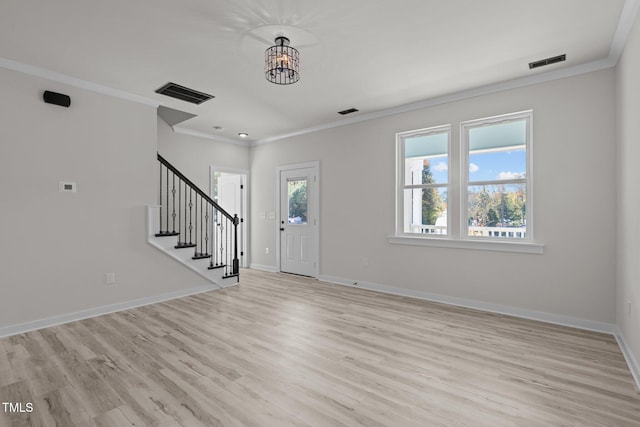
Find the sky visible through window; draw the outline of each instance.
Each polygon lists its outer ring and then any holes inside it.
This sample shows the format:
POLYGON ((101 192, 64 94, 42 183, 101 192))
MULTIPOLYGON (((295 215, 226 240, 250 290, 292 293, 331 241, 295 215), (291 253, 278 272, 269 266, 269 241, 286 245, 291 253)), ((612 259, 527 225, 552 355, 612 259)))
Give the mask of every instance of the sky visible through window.
MULTIPOLYGON (((524 149, 515 149, 517 150, 483 152, 476 154, 471 154, 469 158, 469 182, 479 181, 500 180, 508 179, 525 178, 526 164, 526 153, 524 149)), ((436 157, 430 159, 430 165, 432 174, 435 182, 447 182, 448 165, 445 157, 436 157)))

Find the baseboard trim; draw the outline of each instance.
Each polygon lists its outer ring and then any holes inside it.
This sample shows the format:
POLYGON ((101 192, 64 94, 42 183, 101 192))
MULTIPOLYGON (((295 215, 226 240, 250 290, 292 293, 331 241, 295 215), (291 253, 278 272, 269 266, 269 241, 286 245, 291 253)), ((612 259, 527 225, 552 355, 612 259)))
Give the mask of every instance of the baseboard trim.
POLYGON ((380 292, 390 294, 415 298, 435 302, 474 309, 500 314, 510 315, 511 316, 571 327, 614 335, 615 329, 615 325, 613 324, 572 317, 502 305, 489 303, 481 301, 407 289, 374 283, 352 280, 331 276, 321 275, 317 279, 330 283, 380 292))
POLYGON ((635 382, 636 390, 640 392, 640 366, 636 360, 633 354, 628 346, 620 329, 616 325, 614 335, 626 361, 635 382))
POLYGON ((280 271, 277 269, 277 267, 265 265, 263 265, 251 263, 250 265, 250 269, 261 270, 261 271, 272 272, 276 272, 280 271))
POLYGON ((170 292, 154 296, 141 298, 123 302, 70 313, 3 327, 0 327, 0 338, 6 337, 45 328, 103 315, 139 307, 171 300, 197 294, 214 290, 220 290, 220 287, 216 285, 205 285, 199 287, 170 292))
POLYGON ((322 275, 318 279, 322 281, 355 288, 360 288, 390 294, 414 298, 501 314, 586 330, 609 334, 614 336, 629 368, 635 384, 636 390, 640 392, 640 365, 629 348, 619 327, 613 324, 531 310, 495 304, 474 300, 394 287, 380 284, 350 280, 338 277, 322 275))

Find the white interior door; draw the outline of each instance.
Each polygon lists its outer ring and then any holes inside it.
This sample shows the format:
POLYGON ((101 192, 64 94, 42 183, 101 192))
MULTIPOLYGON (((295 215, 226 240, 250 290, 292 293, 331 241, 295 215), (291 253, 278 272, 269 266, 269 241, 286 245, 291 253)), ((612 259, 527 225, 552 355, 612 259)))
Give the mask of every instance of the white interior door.
POLYGON ((317 264, 317 225, 319 208, 318 204, 317 167, 308 167, 298 169, 280 170, 280 216, 279 220, 280 238, 280 271, 309 276, 315 276, 317 264))
POLYGON ((242 180, 240 175, 221 174, 217 179, 218 193, 218 204, 224 209, 232 215, 237 214, 240 216, 242 215, 242 203, 241 190, 242 180))
POLYGON ((243 194, 244 188, 244 176, 237 174, 230 174, 222 173, 217 178, 217 202, 222 208, 232 215, 237 214, 241 221, 238 227, 238 250, 241 267, 246 267, 246 263, 244 254, 245 238, 245 230, 246 224, 244 218, 245 213, 243 208, 244 198, 243 194))

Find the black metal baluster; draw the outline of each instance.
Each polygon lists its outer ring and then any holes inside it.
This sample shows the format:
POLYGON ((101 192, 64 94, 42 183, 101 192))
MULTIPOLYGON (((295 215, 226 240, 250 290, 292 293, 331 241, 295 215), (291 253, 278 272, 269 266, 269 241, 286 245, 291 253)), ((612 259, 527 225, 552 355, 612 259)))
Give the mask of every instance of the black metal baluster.
POLYGON ((218 249, 218 246, 220 242, 218 231, 219 227, 220 227, 219 220, 219 213, 220 212, 216 211, 216 217, 214 221, 214 229, 213 231, 216 237, 215 240, 216 244, 215 249, 215 253, 216 261, 215 265, 219 267, 220 261, 219 253, 218 249))
POLYGON ((182 181, 179 177, 178 186, 178 193, 179 197, 178 206, 178 230, 179 234, 178 239, 178 245, 181 245, 181 241, 180 237, 181 231, 181 181, 182 181))
POLYGON ((176 216, 175 207, 175 196, 176 192, 175 185, 175 173, 172 173, 172 222, 173 228, 172 226, 172 231, 175 235, 176 232, 175 225, 176 216))
POLYGON ((169 206, 169 170, 170 169, 166 168, 166 200, 165 198, 166 205, 166 209, 165 207, 166 213, 166 231, 168 234, 169 230, 168 228, 169 226, 169 214, 168 210, 169 206))
POLYGON ((228 240, 229 234, 229 222, 228 217, 226 221, 227 223, 225 229, 225 261, 226 259, 225 266, 225 275, 229 275, 229 256, 228 258, 229 250, 229 238, 228 240))
MULTIPOLYGON (((226 224, 224 216, 221 221, 221 241, 220 248, 221 266, 225 267, 225 252, 224 254, 225 248, 225 232, 226 224)), ((224 274, 225 276, 226 274, 226 268, 224 274)))
POLYGON ((160 209, 159 210, 159 225, 160 231, 159 229, 159 234, 163 234, 162 227, 162 164, 160 164, 159 173, 160 171, 159 181, 160 185, 159 202, 160 209))
POLYGON ((223 235, 224 231, 224 223, 222 222, 221 221, 219 226, 220 228, 220 259, 221 265, 224 265, 223 249, 224 243, 223 235))
POLYGON ((216 266, 219 266, 221 263, 220 254, 218 248, 221 242, 220 237, 218 231, 220 228, 220 215, 219 211, 216 211, 216 216, 215 225, 216 227, 214 231, 216 234, 216 266))
POLYGON ((185 201, 184 208, 184 231, 183 244, 186 245, 187 241, 187 213, 187 184, 185 181, 184 185, 185 193, 185 198, 184 203, 185 201))
POLYGON ((208 234, 209 228, 209 212, 210 206, 208 202, 205 208, 205 217, 204 226, 205 231, 204 246, 205 254, 209 256, 209 232, 208 234))
POLYGON ((239 274, 239 270, 238 247, 238 229, 239 219, 237 213, 234 216, 234 227, 233 240, 234 238, 233 247, 233 265, 232 270, 233 274, 239 274))
POLYGON ((189 191, 189 240, 189 244, 192 244, 192 228, 193 230, 192 221, 192 205, 193 207, 192 198, 192 190, 190 186, 189 191))
POLYGON ((211 259, 209 262, 209 267, 213 267, 215 265, 214 263, 214 259, 216 256, 216 243, 215 245, 216 237, 216 231, 214 227, 215 227, 216 221, 215 213, 215 209, 212 204, 211 207, 211 247, 210 245, 211 251, 211 259))

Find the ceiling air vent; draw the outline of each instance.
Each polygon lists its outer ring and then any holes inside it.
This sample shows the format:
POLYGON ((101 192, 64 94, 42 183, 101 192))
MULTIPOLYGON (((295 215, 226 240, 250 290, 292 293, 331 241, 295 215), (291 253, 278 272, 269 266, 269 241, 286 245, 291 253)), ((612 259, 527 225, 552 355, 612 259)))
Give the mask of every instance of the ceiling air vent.
POLYGON ((562 62, 566 60, 566 54, 564 54, 557 56, 548 58, 541 60, 529 63, 529 67, 530 69, 534 69, 540 67, 553 64, 555 63, 562 62))
POLYGON ((358 109, 354 108, 349 108, 351 109, 342 110, 344 111, 339 111, 338 114, 345 115, 359 111, 358 109))
POLYGON ((201 92, 170 82, 155 91, 157 93, 195 104, 200 104, 210 99, 214 98, 214 96, 201 92))

